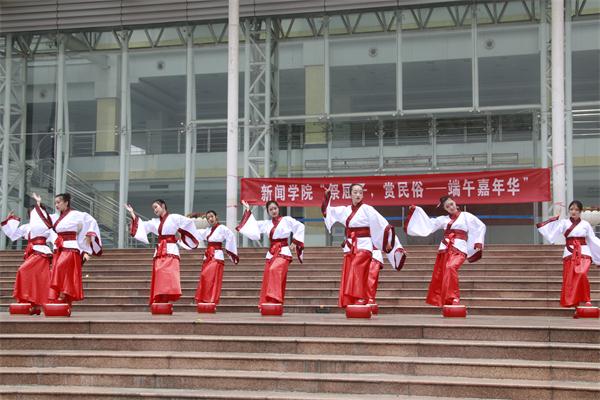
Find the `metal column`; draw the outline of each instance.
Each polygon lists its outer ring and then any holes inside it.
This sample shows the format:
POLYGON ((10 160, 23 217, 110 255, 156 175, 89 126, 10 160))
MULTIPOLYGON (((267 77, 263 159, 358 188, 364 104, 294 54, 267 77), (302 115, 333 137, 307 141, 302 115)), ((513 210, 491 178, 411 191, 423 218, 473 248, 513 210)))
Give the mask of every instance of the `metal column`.
MULTIPOLYGON (((9 194, 8 179, 10 150, 11 100, 12 63, 12 35, 9 34, 6 39, 6 49, 4 73, 4 89, 2 131, 2 173, 1 192, 2 196, 1 205, 1 215, 3 219, 8 213, 8 200, 9 194)), ((6 242, 4 234, 0 232, 0 250, 4 250, 6 246, 6 242)))
POLYGON ((396 86, 396 109, 398 113, 402 114, 403 108, 403 83, 402 48, 402 22, 403 14, 402 10, 396 10, 395 16, 396 18, 396 86))
POLYGON ((566 174, 566 197, 567 203, 574 200, 574 174, 573 151, 573 124, 572 89, 572 9, 572 0, 566 0, 565 5, 565 95, 565 146, 566 158, 565 162, 566 174))
POLYGON ((192 122, 196 119, 196 97, 194 67, 193 36, 193 26, 186 27, 187 35, 186 40, 187 44, 186 63, 186 110, 185 133, 186 142, 185 145, 185 170, 184 205, 184 213, 187 214, 193 211, 194 205, 195 179, 196 138, 196 124, 192 122))
MULTIPOLYGON (((551 149, 549 146, 549 138, 551 133, 551 129, 549 117, 550 112, 549 105, 549 101, 551 85, 550 72, 550 36, 549 31, 550 11, 549 0, 540 0, 539 4, 540 12, 539 37, 540 63, 540 127, 540 144, 541 168, 548 168, 551 157, 551 149)), ((546 201, 541 204, 542 212, 542 220, 547 220, 550 214, 549 209, 549 205, 546 201)))
POLYGON ((471 7, 472 12, 471 31, 472 57, 472 106, 474 111, 479 111, 479 90, 478 67, 478 53, 477 48, 478 44, 477 11, 477 4, 472 2, 471 7))
POLYGON ((552 165, 553 207, 555 215, 564 216, 566 211, 565 186, 565 101, 564 81, 565 77, 564 70, 564 32, 565 28, 564 5, 564 0, 552 0, 552 87, 552 165))
POLYGON ((58 47, 57 68, 56 97, 56 108, 55 139, 55 160, 54 183, 54 190, 55 194, 61 193, 65 191, 64 172, 65 146, 64 139, 64 90, 65 50, 65 38, 63 34, 57 35, 58 47))
POLYGON ((128 44, 131 33, 130 31, 122 31, 120 35, 121 47, 121 71, 120 94, 120 114, 119 137, 120 146, 119 157, 119 168, 120 172, 119 183, 119 203, 118 248, 124 248, 126 244, 126 211, 124 207, 128 200, 128 192, 129 180, 128 176, 129 166, 130 139, 129 130, 129 103, 130 99, 128 87, 129 86, 128 77, 128 44))
POLYGON ((237 224, 238 182, 238 123, 239 69, 239 0, 229 0, 228 25, 228 86, 227 109, 227 168, 226 191, 226 224, 230 229, 234 229, 237 224))

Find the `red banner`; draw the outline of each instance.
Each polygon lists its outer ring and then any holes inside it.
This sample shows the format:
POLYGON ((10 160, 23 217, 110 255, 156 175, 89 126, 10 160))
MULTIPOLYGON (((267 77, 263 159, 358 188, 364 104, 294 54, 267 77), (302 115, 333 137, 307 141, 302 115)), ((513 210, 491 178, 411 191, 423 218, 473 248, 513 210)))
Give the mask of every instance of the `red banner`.
POLYGON ((391 176, 369 176, 306 178, 243 178, 241 185, 241 199, 255 205, 262 205, 269 200, 274 200, 283 206, 320 206, 323 198, 324 188, 330 186, 333 204, 337 205, 350 204, 350 184, 357 183, 364 185, 364 199, 367 204, 382 206, 423 205, 436 205, 441 196, 451 194, 460 204, 499 204, 550 201, 550 169, 535 169, 507 170, 453 173, 391 176))

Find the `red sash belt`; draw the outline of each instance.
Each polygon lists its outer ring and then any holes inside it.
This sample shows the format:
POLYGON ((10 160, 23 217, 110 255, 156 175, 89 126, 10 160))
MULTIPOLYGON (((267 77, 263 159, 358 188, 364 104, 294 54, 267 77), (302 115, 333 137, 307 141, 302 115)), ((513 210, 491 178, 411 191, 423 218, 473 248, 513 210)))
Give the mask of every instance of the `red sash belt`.
POLYGON ((571 261, 575 265, 579 265, 582 257, 581 246, 587 244, 585 237, 566 237, 566 248, 572 255, 571 261))
POLYGON ((370 237, 371 235, 369 227, 357 227, 351 228, 347 227, 345 231, 346 237, 346 242, 342 245, 347 245, 350 249, 351 253, 356 253, 357 245, 357 239, 360 237, 370 237))
POLYGON ((159 235, 158 240, 157 248, 155 257, 162 257, 167 255, 167 244, 170 243, 177 243, 177 237, 174 235, 159 235))
POLYGON ((282 248, 287 246, 289 245, 288 240, 289 239, 271 239, 269 252, 271 253, 272 257, 273 258, 277 257, 280 253, 282 248))
POLYGON ((444 231, 444 237, 443 242, 446 246, 448 248, 453 245, 455 240, 458 239, 467 241, 466 240, 468 239, 468 235, 466 231, 455 229, 452 229, 444 231))
POLYGON ((63 248, 64 241, 68 241, 77 240, 77 232, 58 232, 57 235, 58 235, 56 240, 55 241, 55 251, 59 253, 63 250, 64 246, 63 248))
POLYGON ((47 238, 43 237, 35 237, 28 240, 28 243, 24 252, 24 259, 27 259, 34 252, 33 247, 33 246, 38 245, 46 245, 47 238))
POLYGON ((208 242, 208 244, 207 248, 205 252, 205 256, 207 259, 210 258, 214 258, 215 251, 218 250, 222 250, 223 247, 221 242, 208 242))

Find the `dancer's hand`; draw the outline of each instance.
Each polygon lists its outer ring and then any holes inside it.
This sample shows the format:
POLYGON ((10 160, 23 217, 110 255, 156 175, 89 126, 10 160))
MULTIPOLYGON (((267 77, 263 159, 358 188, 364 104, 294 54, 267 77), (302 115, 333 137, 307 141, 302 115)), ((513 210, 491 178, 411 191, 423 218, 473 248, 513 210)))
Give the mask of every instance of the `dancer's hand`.
POLYGON ((134 220, 136 217, 135 212, 133 208, 130 204, 125 204, 124 206, 126 210, 130 213, 131 216, 134 220))
POLYGON ((245 210, 246 211, 250 211, 250 205, 244 200, 242 200, 241 203, 243 206, 245 210))
POLYGON ((392 248, 393 248, 391 244, 387 243, 384 250, 385 250, 386 254, 387 253, 391 252, 392 248))
POLYGON ((83 253, 83 257, 82 258, 84 263, 90 259, 90 255, 87 253, 83 253))
POLYGON ((295 243, 291 243, 289 246, 291 252, 294 253, 296 250, 296 245, 295 243))
POLYGON ((15 217, 14 211, 12 210, 10 210, 8 214, 7 219, 9 219, 15 217))
POLYGON ((33 198, 36 202, 38 206, 40 206, 42 201, 42 200, 41 196, 34 192, 33 191, 32 196, 33 198))

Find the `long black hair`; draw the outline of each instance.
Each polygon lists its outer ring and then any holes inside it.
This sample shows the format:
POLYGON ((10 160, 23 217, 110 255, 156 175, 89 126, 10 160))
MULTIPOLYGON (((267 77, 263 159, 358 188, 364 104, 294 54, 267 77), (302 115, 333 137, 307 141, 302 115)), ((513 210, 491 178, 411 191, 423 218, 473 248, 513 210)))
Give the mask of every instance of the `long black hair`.
POLYGON ((439 200, 439 203, 438 207, 442 207, 443 208, 446 201, 450 199, 453 199, 453 197, 449 195, 444 195, 446 196, 441 196, 439 200))
POLYGON ((55 198, 59 198, 60 197, 63 202, 67 202, 68 204, 68 206, 66 207, 70 208, 71 206, 70 201, 71 203, 71 195, 68 193, 60 193, 55 196, 55 198))
POLYGON ((578 210, 581 212, 583 209, 583 204, 581 201, 577 200, 574 200, 569 204, 568 209, 570 209, 573 205, 577 206, 578 210))
POLYGON ((280 207, 277 201, 273 200, 270 200, 266 202, 265 207, 268 211, 268 209, 271 204, 275 204, 279 209, 280 207))
POLYGON ((167 210, 167 206, 166 202, 162 199, 157 199, 153 201, 152 204, 157 203, 161 205, 165 210, 166 212, 167 210))

